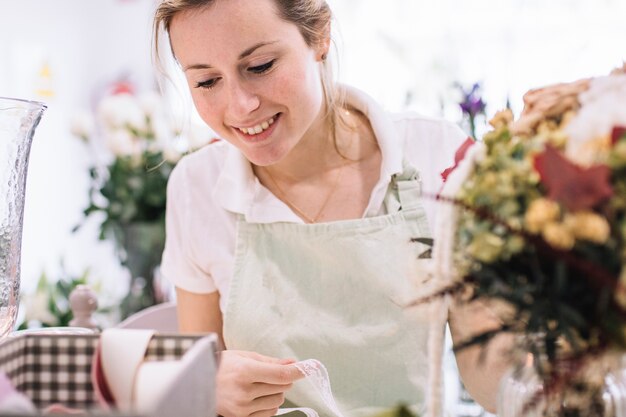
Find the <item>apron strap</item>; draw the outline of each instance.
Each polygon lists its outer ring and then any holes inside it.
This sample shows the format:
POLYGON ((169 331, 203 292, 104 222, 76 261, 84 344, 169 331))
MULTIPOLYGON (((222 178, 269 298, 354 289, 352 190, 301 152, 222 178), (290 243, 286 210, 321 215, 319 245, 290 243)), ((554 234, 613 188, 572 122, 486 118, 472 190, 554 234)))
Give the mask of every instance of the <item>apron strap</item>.
POLYGON ((422 182, 419 172, 416 168, 409 164, 405 160, 403 163, 403 173, 392 175, 390 186, 390 192, 388 192, 385 203, 387 208, 387 212, 391 213, 399 211, 404 211, 416 208, 420 206, 422 190, 422 182))

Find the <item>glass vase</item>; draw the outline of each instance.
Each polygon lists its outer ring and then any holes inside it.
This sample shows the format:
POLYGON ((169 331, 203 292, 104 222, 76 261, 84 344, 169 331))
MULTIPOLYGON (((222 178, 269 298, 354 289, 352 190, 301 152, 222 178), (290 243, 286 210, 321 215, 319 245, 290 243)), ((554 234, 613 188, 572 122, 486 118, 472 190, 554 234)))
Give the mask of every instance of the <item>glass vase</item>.
POLYGON ((556 383, 548 383, 546 379, 539 376, 531 354, 526 354, 523 361, 519 361, 501 380, 497 400, 497 417, 626 417, 626 376, 625 357, 623 352, 606 352, 586 359, 573 365, 552 364, 562 369, 551 369, 559 376, 556 383))
POLYGON ((30 151, 33 135, 46 107, 43 103, 16 99, 0 97, 0 339, 8 334, 14 327, 19 304, 21 244, 26 178, 30 151))

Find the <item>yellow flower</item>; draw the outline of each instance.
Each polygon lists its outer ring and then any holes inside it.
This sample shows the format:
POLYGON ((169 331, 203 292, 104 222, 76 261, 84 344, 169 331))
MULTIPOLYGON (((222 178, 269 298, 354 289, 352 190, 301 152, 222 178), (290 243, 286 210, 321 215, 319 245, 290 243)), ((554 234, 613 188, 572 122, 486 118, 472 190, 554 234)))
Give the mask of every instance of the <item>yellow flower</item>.
POLYGON ((621 140, 613 147, 613 152, 616 158, 621 161, 626 161, 626 140, 621 140))
POLYGON ((505 243, 501 237, 489 232, 484 232, 475 236, 467 248, 470 256, 484 263, 491 263, 497 260, 503 250, 505 243))
POLYGON ((610 235, 610 226, 607 220, 603 217, 591 211, 581 211, 572 214, 568 214, 565 219, 565 224, 577 239, 585 240, 600 244, 606 243, 610 235))
POLYGON ((610 135, 606 134, 594 138, 583 143, 577 144, 568 144, 568 148, 566 154, 570 160, 582 166, 587 167, 597 164, 605 163, 612 147, 610 135))
POLYGON ((532 233, 538 233, 542 231, 545 225, 558 219, 560 214, 560 209, 558 204, 551 200, 544 198, 538 198, 531 203, 525 214, 526 229, 532 233))
POLYGON ((572 110, 565 112, 562 117, 559 126, 560 130, 561 129, 567 126, 576 116, 577 112, 572 110))
POLYGON ((575 245, 575 238, 569 229, 565 224, 557 222, 550 222, 543 227, 542 234, 543 238, 553 247, 564 250, 569 250, 575 245))
POLYGON ((513 114, 510 109, 506 109, 497 112, 489 122, 490 125, 496 129, 497 129, 503 126, 507 126, 511 122, 513 121, 513 114))
POLYGON ((549 143, 558 148, 562 148, 566 145, 568 138, 568 137, 565 131, 561 129, 558 129, 553 131, 548 135, 548 139, 549 143))

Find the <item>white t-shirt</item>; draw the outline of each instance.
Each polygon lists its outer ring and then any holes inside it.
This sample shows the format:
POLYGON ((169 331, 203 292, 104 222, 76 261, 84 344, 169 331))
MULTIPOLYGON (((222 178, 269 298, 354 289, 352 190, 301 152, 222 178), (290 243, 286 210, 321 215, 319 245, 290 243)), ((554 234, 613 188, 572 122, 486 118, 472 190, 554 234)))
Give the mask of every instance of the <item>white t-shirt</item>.
MULTIPOLYGON (((224 141, 219 141, 183 158, 177 165, 169 179, 167 195, 166 242, 160 272, 175 285, 190 292, 205 293, 220 291, 220 309, 224 312, 228 296, 235 258, 236 223, 238 216, 243 215, 247 222, 260 223, 283 222, 304 223, 292 210, 261 184, 253 173, 251 165, 238 149, 224 141)), ((367 116, 377 139, 382 157, 381 176, 373 190, 364 217, 385 215, 383 201, 392 175, 402 172, 404 158, 421 172, 423 192, 436 194, 442 186, 441 172, 453 165, 455 152, 467 136, 455 124, 410 113, 390 114, 383 111, 373 99, 356 89, 345 87, 347 102, 367 116)), ((431 227, 434 223, 434 200, 425 198, 423 202, 431 227)))

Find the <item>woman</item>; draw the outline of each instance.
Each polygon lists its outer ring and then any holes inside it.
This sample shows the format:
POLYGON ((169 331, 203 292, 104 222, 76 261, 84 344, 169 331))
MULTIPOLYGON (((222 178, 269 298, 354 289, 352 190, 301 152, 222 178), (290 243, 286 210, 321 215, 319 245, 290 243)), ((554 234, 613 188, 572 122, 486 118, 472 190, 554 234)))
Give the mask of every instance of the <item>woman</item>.
MULTIPOLYGON (((199 116, 225 141, 207 147, 180 161, 168 185, 167 236, 161 271, 176 284, 180 327, 184 332, 218 332, 228 349, 222 354, 217 384, 217 408, 221 416, 272 416, 286 398, 295 405, 312 407, 323 415, 334 415, 303 382, 293 362, 314 357, 326 365, 339 406, 347 415, 367 415, 403 402, 423 407, 428 364, 426 343, 429 317, 424 311, 403 308, 427 283, 414 283, 420 255, 427 249, 410 238, 429 236, 427 202, 420 198, 421 187, 432 193, 441 187, 439 173, 452 164, 452 155, 465 137, 454 125, 410 115, 389 116, 362 92, 333 84, 328 72, 331 12, 324 0, 166 0, 159 5, 155 17, 156 42, 161 28, 169 35, 171 49, 187 80, 199 116)), ((496 382, 483 380, 480 372, 469 372, 466 384, 481 387, 472 393, 490 403, 496 382)), ((466 351, 468 369, 476 367, 476 352, 466 351)), ((460 330, 467 324, 458 319, 460 330)))

